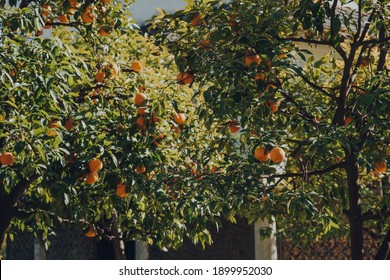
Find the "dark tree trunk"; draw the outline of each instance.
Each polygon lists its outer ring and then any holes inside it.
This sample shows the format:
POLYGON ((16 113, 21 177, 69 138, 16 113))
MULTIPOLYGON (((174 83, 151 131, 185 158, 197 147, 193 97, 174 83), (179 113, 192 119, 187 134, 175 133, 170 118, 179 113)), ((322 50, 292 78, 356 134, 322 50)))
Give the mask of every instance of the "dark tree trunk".
POLYGON ((360 193, 359 172, 359 168, 356 155, 350 154, 347 159, 346 167, 348 187, 349 203, 349 219, 350 231, 351 253, 351 259, 355 260, 359 260, 363 259, 363 223, 361 206, 360 201, 360 193))
POLYGON ((389 230, 386 235, 375 257, 376 260, 385 260, 390 258, 390 230, 389 230))
POLYGON ((1 205, 0 210, 0 249, 4 241, 6 232, 8 228, 9 227, 13 217, 12 214, 11 209, 6 209, 8 208, 3 205, 1 205))

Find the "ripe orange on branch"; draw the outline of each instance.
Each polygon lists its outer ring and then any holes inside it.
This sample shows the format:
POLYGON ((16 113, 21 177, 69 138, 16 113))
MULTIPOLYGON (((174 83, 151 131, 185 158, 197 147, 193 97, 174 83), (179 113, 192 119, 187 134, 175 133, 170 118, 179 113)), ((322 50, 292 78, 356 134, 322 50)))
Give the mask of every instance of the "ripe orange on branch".
POLYGON ((386 162, 382 161, 384 162, 376 162, 375 165, 375 171, 381 173, 386 172, 387 168, 386 162))
POLYGON ((49 124, 49 128, 50 128, 47 133, 48 136, 56 136, 57 134, 58 133, 54 130, 60 127, 61 123, 60 124, 59 120, 56 120, 54 121, 53 122, 49 124))
POLYGON ((267 162, 270 158, 270 153, 267 151, 266 151, 265 147, 260 147, 260 146, 256 148, 254 154, 255 159, 261 162, 267 162))
POLYGON ((137 106, 141 106, 146 99, 147 101, 147 97, 146 94, 142 93, 143 92, 138 92, 137 94, 136 92, 136 96, 135 94, 134 100, 137 106))
POLYGON ((285 153, 283 149, 279 147, 276 147, 271 150, 270 155, 271 161, 275 163, 281 163, 285 158, 285 153))
POLYGON ((49 16, 52 11, 52 9, 50 5, 42 5, 41 8, 41 12, 42 16, 46 17, 49 16))
POLYGON ((116 195, 121 198, 125 198, 129 195, 126 192, 126 185, 122 184, 118 184, 117 187, 116 191, 116 195))
POLYGON ((102 161, 96 158, 94 158, 90 160, 88 164, 89 170, 93 173, 98 171, 102 169, 103 168, 103 164, 102 161))
POLYGON ((141 174, 146 172, 146 170, 145 166, 138 166, 140 165, 136 166, 135 171, 137 174, 141 174))
POLYGON ((181 73, 180 72, 177 76, 177 82, 181 85, 187 85, 192 83, 194 79, 194 75, 189 73, 188 70, 187 72, 181 73))
POLYGON ((77 0, 68 0, 68 1, 70 5, 70 7, 74 8, 78 7, 79 4, 77 0))
POLYGON ((107 28, 101 27, 99 29, 99 34, 104 37, 106 37, 110 35, 110 32, 107 32, 109 31, 105 29, 107 28))
POLYGON ((86 178, 86 181, 84 181, 88 184, 92 184, 98 181, 99 180, 99 176, 98 173, 94 172, 92 172, 88 174, 86 178))
POLYGON ((246 54, 245 59, 245 63, 249 68, 252 64, 259 65, 261 63, 261 59, 259 55, 253 52, 250 52, 246 54))
POLYGON ((92 238, 96 236, 96 233, 93 227, 91 226, 90 225, 89 229, 85 234, 86 237, 92 238))
POLYGON ((103 83, 106 75, 104 72, 100 71, 96 73, 95 76, 95 80, 99 83, 103 83))
POLYGON ((3 151, 0 157, 0 161, 2 165, 10 166, 11 165, 14 163, 14 157, 12 153, 10 152, 5 152, 3 151))
POLYGON ((69 20, 66 14, 61 14, 63 15, 60 15, 58 19, 59 19, 59 22, 63 24, 67 24, 69 21, 69 20))
POLYGON ((143 66, 142 62, 138 61, 133 61, 131 65, 131 69, 135 72, 139 73, 140 72, 143 70, 143 66))
POLYGON ((346 126, 350 124, 353 120, 354 119, 350 116, 347 116, 345 119, 345 124, 346 126))
POLYGON ((265 81, 266 76, 265 73, 259 73, 255 75, 254 79, 257 81, 257 80, 261 80, 265 81))
POLYGON ((265 104, 266 106, 270 108, 271 112, 273 113, 277 111, 278 111, 279 105, 280 107, 281 102, 279 101, 268 100, 265 104))
POLYGON ((68 131, 72 130, 75 124, 74 123, 74 122, 73 118, 70 118, 66 120, 64 126, 68 131))
POLYGON ((85 10, 82 15, 82 19, 85 23, 90 24, 91 24, 95 21, 96 17, 95 13, 96 7, 92 6, 88 6, 85 10))
POLYGON ((146 130, 146 125, 145 118, 141 117, 138 117, 136 120, 136 124, 138 129, 141 130, 146 130))
POLYGON ((203 20, 201 20, 201 18, 200 14, 195 14, 191 21, 191 24, 194 26, 196 26, 202 25, 206 22, 203 20))
POLYGON ((186 114, 184 113, 176 113, 173 117, 174 121, 179 125, 183 125, 186 121, 186 114))
POLYGON ((52 27, 51 22, 50 18, 49 20, 48 18, 45 22, 45 26, 44 24, 43 28, 48 29, 50 29, 52 27))

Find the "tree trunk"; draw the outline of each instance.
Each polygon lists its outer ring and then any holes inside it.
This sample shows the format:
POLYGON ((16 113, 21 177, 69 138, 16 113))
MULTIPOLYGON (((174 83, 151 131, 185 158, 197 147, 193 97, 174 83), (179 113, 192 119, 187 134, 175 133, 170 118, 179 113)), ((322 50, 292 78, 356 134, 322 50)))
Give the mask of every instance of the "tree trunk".
POLYGON ((360 201, 360 193, 359 172, 359 168, 356 155, 350 154, 347 158, 346 167, 348 187, 349 203, 349 219, 350 231, 351 253, 351 259, 355 260, 359 260, 363 259, 363 226, 362 213, 360 201))
POLYGON ((9 227, 13 217, 11 211, 11 209, 7 209, 3 204, 0 209, 0 249, 4 241, 6 232, 8 228, 9 227))
POLYGON ((375 257, 376 260, 385 260, 390 258, 390 230, 389 230, 386 235, 375 257))
POLYGON ((113 223, 111 227, 111 234, 115 237, 112 241, 112 243, 114 251, 115 259, 118 260, 126 260, 125 248, 125 244, 123 238, 123 233, 120 227, 120 226, 115 225, 118 219, 118 215, 116 211, 117 210, 114 210, 113 215, 113 223))

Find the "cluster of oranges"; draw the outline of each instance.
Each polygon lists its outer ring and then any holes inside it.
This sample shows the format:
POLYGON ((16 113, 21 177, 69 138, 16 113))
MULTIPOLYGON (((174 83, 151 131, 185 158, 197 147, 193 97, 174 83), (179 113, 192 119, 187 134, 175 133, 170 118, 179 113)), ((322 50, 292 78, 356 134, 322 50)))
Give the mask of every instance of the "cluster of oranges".
POLYGON ((285 152, 282 148, 278 147, 274 147, 271 151, 268 151, 265 147, 259 146, 254 150, 254 155, 255 159, 261 162, 266 162, 270 160, 274 163, 281 163, 285 158, 285 152))
MULTIPOLYGON (((74 15, 81 7, 80 3, 76 0, 67 0, 68 5, 64 5, 64 7, 68 6, 68 9, 59 11, 58 19, 53 17, 53 8, 49 5, 46 4, 41 6, 41 14, 45 20, 45 24, 43 28, 50 29, 52 25, 52 19, 57 20, 57 22, 64 25, 69 24, 70 20, 69 17, 74 15)), ((108 8, 104 5, 111 3, 111 0, 102 0, 98 3, 99 9, 94 5, 87 6, 81 14, 81 18, 84 23, 88 25, 92 24, 96 21, 98 12, 106 13, 108 8)), ((110 35, 112 28, 115 24, 115 20, 109 24, 102 26, 98 29, 98 34, 105 37, 110 35)), ((38 36, 43 34, 43 30, 41 30, 36 32, 37 37, 38 36)))
MULTIPOLYGON (((262 63, 262 59, 261 58, 255 51, 251 50, 246 53, 244 60, 247 67, 257 67, 262 63)), ((267 100, 263 105, 269 108, 272 113, 274 113, 278 110, 281 103, 280 101, 267 100)), ((256 82, 257 81, 259 80, 266 81, 266 73, 263 71, 260 72, 255 74, 254 78, 256 82)), ((276 85, 269 83, 268 83, 266 86, 265 92, 268 93, 276 89, 276 85)), ((272 62, 271 61, 267 61, 266 63, 269 70, 272 70, 272 65, 271 67, 272 62)), ((279 58, 284 58, 286 54, 281 54, 283 55, 279 55, 279 58)))
POLYGON ((99 179, 98 171, 100 171, 103 167, 103 163, 100 159, 94 158, 88 162, 88 167, 90 172, 87 176, 85 182, 88 184, 92 184, 98 181, 99 179))

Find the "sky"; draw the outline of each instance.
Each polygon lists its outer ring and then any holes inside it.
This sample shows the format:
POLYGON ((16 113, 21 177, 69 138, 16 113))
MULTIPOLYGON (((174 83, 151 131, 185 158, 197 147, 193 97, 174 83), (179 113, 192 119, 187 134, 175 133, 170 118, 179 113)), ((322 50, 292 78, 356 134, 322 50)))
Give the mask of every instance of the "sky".
POLYGON ((158 13, 156 7, 161 8, 168 12, 173 12, 176 10, 183 9, 185 6, 185 0, 138 0, 131 6, 130 10, 132 11, 133 17, 137 22, 140 26, 146 20, 151 18, 153 15, 158 13))

